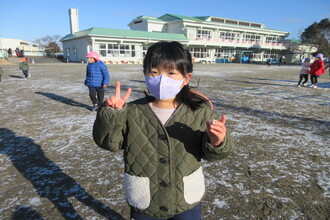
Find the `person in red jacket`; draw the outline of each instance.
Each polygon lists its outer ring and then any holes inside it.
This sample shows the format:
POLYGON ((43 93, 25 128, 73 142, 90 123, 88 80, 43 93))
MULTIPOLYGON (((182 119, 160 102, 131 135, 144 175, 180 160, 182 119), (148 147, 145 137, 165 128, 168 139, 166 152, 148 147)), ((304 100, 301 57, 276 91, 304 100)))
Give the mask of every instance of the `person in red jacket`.
POLYGON ((320 76, 321 75, 325 73, 325 70, 323 58, 323 54, 320 53, 315 56, 316 59, 310 67, 310 71, 309 74, 311 74, 311 78, 310 76, 311 82, 311 86, 309 87, 316 88, 317 88, 318 79, 320 76))

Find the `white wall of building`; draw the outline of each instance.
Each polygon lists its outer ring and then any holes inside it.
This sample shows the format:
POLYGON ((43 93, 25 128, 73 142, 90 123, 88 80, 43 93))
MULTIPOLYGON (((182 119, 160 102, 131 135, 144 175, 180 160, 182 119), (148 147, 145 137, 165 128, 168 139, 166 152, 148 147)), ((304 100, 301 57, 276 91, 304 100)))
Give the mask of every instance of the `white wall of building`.
POLYGON ((153 22, 149 22, 148 24, 148 28, 147 31, 151 31, 152 33, 152 31, 157 32, 167 32, 165 26, 164 28, 164 24, 157 23, 153 22))
POLYGON ((147 31, 148 31, 148 21, 146 20, 140 20, 138 21, 132 22, 130 25, 130 29, 132 30, 147 31))
POLYGON ((183 34, 184 32, 183 26, 181 25, 183 25, 182 22, 171 22, 173 23, 168 23, 167 26, 167 31, 168 33, 172 33, 183 34))
POLYGON ((81 60, 86 61, 86 55, 89 51, 88 50, 88 39, 90 38, 84 37, 86 38, 82 38, 71 40, 72 41, 67 41, 64 43, 63 44, 63 52, 64 58, 67 58, 69 62, 80 62, 81 60))

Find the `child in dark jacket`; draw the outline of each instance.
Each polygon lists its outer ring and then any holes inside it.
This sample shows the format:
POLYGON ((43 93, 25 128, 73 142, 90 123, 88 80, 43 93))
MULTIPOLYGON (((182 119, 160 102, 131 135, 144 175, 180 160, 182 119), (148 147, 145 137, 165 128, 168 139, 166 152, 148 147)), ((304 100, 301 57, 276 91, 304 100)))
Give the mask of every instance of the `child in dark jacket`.
POLYGON ((233 143, 226 126, 226 119, 224 115, 220 116, 208 105, 206 100, 190 90, 189 82, 192 76, 193 68, 192 59, 189 49, 177 42, 158 42, 148 49, 143 65, 144 78, 149 94, 145 97, 126 104, 131 92, 129 87, 124 96, 120 96, 120 82, 116 83, 115 95, 108 98, 98 111, 93 130, 93 137, 99 147, 115 152, 124 149, 124 155, 125 170, 124 177, 127 201, 131 209, 131 219, 166 219, 201 220, 201 202, 206 192, 204 175, 201 164, 203 159, 210 161, 220 160, 227 157, 233 149, 233 143))
POLYGON ((323 58, 323 54, 317 54, 315 57, 316 59, 310 67, 310 72, 309 72, 311 75, 311 86, 309 87, 316 88, 317 88, 318 79, 320 76, 321 75, 325 73, 324 63, 323 58))
POLYGON ((19 65, 19 69, 22 70, 23 74, 24 74, 25 78, 26 79, 31 77, 31 74, 28 73, 29 69, 29 67, 28 58, 24 57, 26 58, 21 58, 20 61, 19 65))
POLYGON ((99 105, 103 103, 104 99, 104 90, 107 86, 110 80, 110 77, 108 72, 107 67, 101 60, 100 62, 99 56, 97 52, 92 51, 88 53, 86 57, 88 58, 88 64, 86 70, 86 76, 85 85, 87 85, 89 89, 89 95, 91 100, 93 104, 92 109, 92 111, 96 111, 98 109, 99 105))
POLYGON ((0 81, 2 81, 2 77, 3 73, 2 67, 0 65, 0 81))

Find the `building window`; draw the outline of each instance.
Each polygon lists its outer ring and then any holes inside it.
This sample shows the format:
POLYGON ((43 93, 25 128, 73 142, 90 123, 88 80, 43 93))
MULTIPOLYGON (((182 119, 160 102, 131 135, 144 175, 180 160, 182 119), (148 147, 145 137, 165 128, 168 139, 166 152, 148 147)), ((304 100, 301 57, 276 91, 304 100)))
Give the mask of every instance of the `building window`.
POLYGON ((130 45, 124 44, 125 45, 120 45, 120 57, 131 57, 130 45))
POLYGON ((239 22, 239 25, 248 26, 250 26, 250 23, 244 22, 239 22))
POLYGON ((212 17, 211 20, 212 21, 214 22, 225 23, 224 19, 218 18, 216 18, 212 17))
POLYGON ((209 56, 209 49, 203 48, 189 48, 189 50, 191 53, 192 57, 197 58, 208 58, 209 56))
POLYGON ((66 53, 66 57, 69 57, 70 55, 70 48, 67 48, 65 49, 66 53))
POLYGON ((252 59, 261 59, 261 57, 262 57, 260 52, 255 52, 257 53, 250 53, 249 57, 252 59))
POLYGON ((219 35, 220 39, 225 40, 234 40, 236 36, 236 34, 235 33, 225 32, 220 32, 220 37, 219 35))
POLYGON ((259 24, 251 23, 251 27, 254 27, 261 28, 261 25, 259 24))
POLYGON ((266 59, 271 58, 275 58, 276 56, 276 51, 264 51, 264 56, 262 57, 266 59))
POLYGON ((257 35, 249 34, 243 34, 243 40, 242 38, 243 42, 259 43, 261 39, 261 37, 257 35))
POLYGON ((266 37, 266 43, 271 43, 269 44, 278 43, 282 40, 280 38, 276 37, 266 37))
POLYGON ((106 57, 106 44, 102 43, 103 44, 99 44, 99 52, 102 57, 106 57))
POLYGON ((135 45, 131 45, 131 56, 134 57, 136 56, 135 45))
POLYGON ((201 39, 202 38, 212 39, 211 38, 211 31, 207 30, 198 30, 197 33, 197 38, 201 39))
POLYGON ((225 23, 230 24, 232 24, 237 25, 237 21, 233 20, 226 20, 225 23))
POLYGON ((143 46, 142 49, 142 53, 143 57, 145 57, 147 52, 148 48, 147 46, 143 46))
POLYGON ((106 57, 134 57, 136 56, 135 45, 125 44, 108 44, 103 43, 99 44, 99 52, 101 56, 106 57))
POLYGON ((119 57, 119 45, 117 44, 108 44, 108 49, 107 56, 110 57, 119 57))
POLYGON ((230 58, 235 57, 236 53, 236 50, 222 49, 216 49, 215 52, 215 56, 218 58, 230 58))

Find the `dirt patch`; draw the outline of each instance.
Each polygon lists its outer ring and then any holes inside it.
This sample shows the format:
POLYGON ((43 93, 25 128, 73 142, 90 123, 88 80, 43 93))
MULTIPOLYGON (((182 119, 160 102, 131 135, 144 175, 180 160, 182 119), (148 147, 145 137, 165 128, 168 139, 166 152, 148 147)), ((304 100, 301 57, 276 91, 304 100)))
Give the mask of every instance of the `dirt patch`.
MULTIPOLYGON (((236 147, 234 152, 227 160, 211 163, 204 163, 207 187, 207 194, 203 202, 203 219, 330 219, 330 141, 329 134, 330 126, 329 103, 330 89, 330 79, 328 75, 321 76, 318 89, 295 87, 298 79, 299 66, 268 67, 264 65, 232 64, 215 64, 207 65, 199 64, 194 66, 192 85, 197 85, 197 79, 201 80, 196 90, 205 94, 214 102, 216 111, 220 114, 225 113, 228 119, 228 125, 234 138, 236 147)), ((90 111, 91 103, 88 96, 88 89, 83 85, 85 73, 86 64, 31 64, 32 79, 24 80, 21 72, 16 65, 2 65, 4 72, 3 80, 0 84, 1 110, 0 151, 1 173, 0 194, 0 219, 71 219, 75 218, 92 219, 129 219, 129 210, 125 200, 122 176, 123 166, 121 153, 111 153, 98 148, 93 141, 91 132, 96 113, 90 111)), ((121 81, 123 91, 130 86, 133 90, 130 101, 143 96, 144 83, 141 65, 108 65, 111 76, 111 83, 105 94, 113 94, 115 81, 121 81)))

